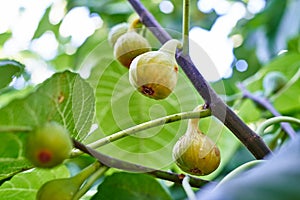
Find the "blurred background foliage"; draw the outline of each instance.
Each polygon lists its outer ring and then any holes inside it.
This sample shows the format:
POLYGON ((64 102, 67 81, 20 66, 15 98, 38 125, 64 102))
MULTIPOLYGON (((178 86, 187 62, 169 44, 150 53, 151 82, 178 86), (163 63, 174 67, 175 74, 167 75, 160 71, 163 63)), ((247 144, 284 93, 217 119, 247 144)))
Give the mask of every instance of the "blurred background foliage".
MULTIPOLYGON (((171 98, 161 103, 161 107, 152 107, 153 101, 143 98, 133 91, 124 78, 126 71, 120 64, 114 61, 112 48, 107 41, 108 33, 111 27, 119 23, 131 21, 136 15, 128 2, 123 0, 67 0, 45 2, 35 27, 25 26, 23 32, 31 32, 25 42, 24 46, 15 45, 18 40, 14 28, 0 29, 0 59, 14 59, 25 65, 22 69, 23 76, 16 72, 13 83, 7 88, 0 88, 0 108, 15 98, 31 92, 33 85, 40 83, 55 72, 67 69, 78 72, 89 81, 95 91, 96 99, 96 121, 100 123, 98 132, 90 137, 86 142, 90 142, 100 137, 111 134, 128 126, 172 113, 191 110, 202 101, 182 72, 180 74, 180 84, 171 98), (120 111, 123 105, 120 99, 129 105, 129 112, 134 117, 129 120, 116 117, 115 113, 120 111), (117 96, 114 92, 119 90, 124 91, 123 96, 117 96), (191 98, 185 99, 187 91, 191 98), (149 115, 142 115, 148 112, 149 115)), ((284 88, 269 98, 271 102, 282 115, 300 118, 300 71, 300 17, 299 13, 300 1, 296 0, 214 0, 191 0, 191 28, 198 27, 209 32, 220 19, 228 15, 231 7, 238 5, 244 15, 237 20, 227 37, 231 44, 234 57, 230 66, 223 66, 229 68, 229 73, 218 80, 211 81, 212 86, 218 92, 249 126, 254 129, 266 118, 272 117, 269 112, 247 99, 243 99, 241 92, 235 84, 242 82, 253 93, 261 96, 264 92, 262 81, 267 73, 273 71, 279 71, 287 78, 288 82, 284 88), (254 10, 255 4, 260 5, 254 10)), ((132 138, 128 140, 118 141, 116 146, 106 146, 102 151, 121 158, 123 154, 117 151, 119 147, 127 152, 137 152, 141 154, 159 149, 170 144, 167 140, 175 143, 177 139, 185 130, 187 124, 175 123, 173 126, 154 130, 153 134, 165 132, 151 141, 145 141, 141 138, 132 138), (182 132, 174 137, 173 132, 182 132), (136 143, 137 139, 142 142, 136 143)), ((182 0, 141 0, 146 8, 152 13, 162 26, 168 30, 174 37, 180 39, 182 16, 182 0)), ((233 169, 245 162, 254 159, 243 146, 239 146, 237 142, 228 131, 220 128, 217 135, 210 133, 214 140, 218 141, 224 157, 221 169, 210 178, 216 177, 220 179, 233 169)), ((272 133, 278 132, 280 126, 273 126, 265 135, 270 140, 279 138, 272 133)), ((159 48, 159 42, 147 31, 147 36, 154 48, 159 48)), ((210 128, 216 127, 214 120, 208 123, 204 122, 201 126, 209 132, 210 128)), ((163 161, 151 156, 146 163, 152 166, 163 161)), ((127 159, 139 163, 145 163, 144 157, 137 158, 128 156, 127 159)), ((170 152, 164 151, 165 162, 170 162, 170 152)), ((18 14, 22 15, 27 8, 21 5, 18 9, 18 14)), ((211 43, 213 49, 222 48, 222 44, 211 43)), ((217 56, 221 61, 226 54, 221 54, 217 56)), ((279 140, 285 140, 286 136, 279 140)))

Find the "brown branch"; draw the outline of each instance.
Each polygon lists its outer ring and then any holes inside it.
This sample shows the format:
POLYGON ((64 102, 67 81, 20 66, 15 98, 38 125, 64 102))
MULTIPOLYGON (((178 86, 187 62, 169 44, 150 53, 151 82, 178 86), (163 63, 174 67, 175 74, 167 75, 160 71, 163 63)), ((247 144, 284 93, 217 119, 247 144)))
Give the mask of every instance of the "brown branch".
MULTIPOLYGON (((192 83, 198 92, 210 107, 213 115, 220 120, 223 124, 229 128, 232 132, 249 150, 257 159, 261 159, 271 152, 271 151, 259 136, 253 131, 231 110, 220 98, 208 83, 199 72, 193 63, 188 55, 184 55, 179 50, 176 54, 176 60, 192 83)), ((171 37, 160 25, 155 19, 151 13, 143 6, 139 0, 128 0, 136 12, 140 17, 140 19, 145 26, 152 32, 161 43, 165 43, 167 41, 171 39, 171 37)))
MULTIPOLYGON (((120 160, 106 155, 99 152, 85 145, 74 139, 73 138, 73 143, 74 147, 94 157, 101 163, 106 166, 123 170, 132 172, 136 172, 145 173, 156 177, 162 179, 170 181, 175 183, 182 184, 182 180, 186 175, 154 169, 147 167, 146 167, 125 161, 120 160)), ((208 181, 194 177, 190 177, 190 182, 189 182, 192 187, 194 187, 198 188, 210 182, 208 181)))
MULTIPOLYGON (((282 116, 274 107, 270 102, 269 100, 263 97, 260 97, 253 94, 247 90, 245 86, 241 83, 240 83, 236 86, 242 91, 243 97, 248 98, 255 102, 266 109, 267 110, 275 117, 282 116)), ((283 122, 284 123, 280 123, 280 124, 282 128, 292 139, 296 137, 296 134, 294 130, 289 123, 283 122)))

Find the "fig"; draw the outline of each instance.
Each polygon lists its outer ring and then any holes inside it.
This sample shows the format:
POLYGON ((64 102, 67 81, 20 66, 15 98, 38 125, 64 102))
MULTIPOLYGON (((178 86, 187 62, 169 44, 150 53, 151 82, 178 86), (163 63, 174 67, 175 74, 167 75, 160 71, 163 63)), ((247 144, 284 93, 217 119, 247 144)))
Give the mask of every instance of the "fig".
POLYGON ((84 181, 94 172, 100 167, 100 163, 97 162, 89 166, 76 175, 72 177, 68 178, 55 179, 47 182, 39 189, 36 198, 38 200, 72 200, 74 196, 79 190, 84 181))
POLYGON ((69 156, 73 147, 72 142, 67 129, 58 123, 51 121, 53 122, 48 122, 43 125, 36 128, 31 132, 28 135, 27 141, 25 147, 25 156, 34 166, 44 168, 50 168, 60 164, 66 159, 70 157, 69 156))
POLYGON ((108 37, 109 44, 113 47, 119 37, 127 32, 129 27, 128 23, 124 23, 126 22, 122 23, 116 25, 111 28, 109 32, 108 37))
POLYGON ((287 83, 287 79, 286 78, 281 72, 277 71, 275 71, 267 73, 263 80, 263 84, 264 92, 265 96, 267 97, 277 92, 287 83))
POLYGON ((176 143, 173 148, 172 156, 175 161, 176 165, 183 171, 193 175, 201 176, 210 174, 218 168, 221 159, 220 152, 214 141, 210 139, 207 135, 204 134, 199 130, 198 125, 199 119, 190 119, 188 123, 188 127, 186 132, 176 143))
POLYGON ((144 95, 151 98, 156 99, 163 99, 167 97, 171 94, 175 87, 177 82, 178 76, 178 70, 179 68, 176 62, 175 57, 176 48, 180 45, 180 41, 172 39, 168 41, 157 51, 153 51, 147 52, 136 57, 132 62, 130 66, 129 73, 129 79, 131 84, 140 92, 144 95))
POLYGON ((129 30, 129 31, 119 37, 116 42, 114 46, 114 57, 124 66, 128 68, 129 68, 131 63, 133 59, 139 55, 149 51, 151 50, 151 47, 147 40, 142 36, 133 30, 129 30))

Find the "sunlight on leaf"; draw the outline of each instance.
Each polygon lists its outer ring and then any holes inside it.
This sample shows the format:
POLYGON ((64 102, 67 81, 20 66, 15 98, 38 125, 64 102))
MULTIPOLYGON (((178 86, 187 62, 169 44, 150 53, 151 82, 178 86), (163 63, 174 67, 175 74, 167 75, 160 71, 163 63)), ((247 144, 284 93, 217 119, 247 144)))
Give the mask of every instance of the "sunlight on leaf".
POLYGON ((51 169, 52 170, 46 169, 35 169, 32 171, 27 171, 16 175, 10 180, 4 183, 0 186, 0 195, 1 199, 18 200, 22 199, 23 200, 30 200, 35 199, 36 194, 39 188, 45 183, 53 179, 70 177, 69 176, 69 172, 65 165, 59 165, 61 166, 51 169))
POLYGON ((30 167, 29 163, 23 158, 23 144, 25 141, 26 134, 22 131, 25 129, 30 129, 49 121, 56 121, 67 127, 71 134, 71 136, 81 141, 85 139, 90 129, 94 116, 94 97, 92 88, 77 74, 66 71, 67 72, 58 73, 54 75, 39 86, 37 90, 24 98, 14 100, 0 110, 0 137, 4 137, 2 141, 6 141, 0 148, 0 171, 1 177, 7 177, 12 175, 17 172, 21 171, 30 167))

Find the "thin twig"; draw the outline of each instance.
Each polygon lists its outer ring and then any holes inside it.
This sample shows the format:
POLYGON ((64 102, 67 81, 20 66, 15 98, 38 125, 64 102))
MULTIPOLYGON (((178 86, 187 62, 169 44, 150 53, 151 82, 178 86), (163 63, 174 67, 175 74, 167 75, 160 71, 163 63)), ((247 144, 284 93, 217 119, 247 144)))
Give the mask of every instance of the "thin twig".
MULTIPOLYGON (((266 109, 267 110, 273 115, 276 117, 282 116, 266 98, 259 96, 257 96, 253 94, 249 91, 246 88, 242 83, 240 83, 236 86, 242 91, 244 97, 250 99, 266 109)), ((281 125, 282 128, 292 139, 296 137, 296 133, 295 132, 289 123, 282 122, 281 125)))
MULTIPOLYGON (((115 168, 127 171, 134 172, 146 173, 154 176, 158 178, 170 181, 176 183, 182 184, 182 181, 185 176, 184 174, 177 174, 172 172, 168 172, 160 170, 150 168, 117 159, 103 154, 85 145, 74 139, 73 138, 73 143, 75 148, 77 148, 86 153, 94 157, 100 162, 104 165, 108 166, 109 167, 115 168)), ((208 183, 209 181, 204 180, 194 177, 190 177, 190 186, 198 188, 208 183)))
MULTIPOLYGON (((115 141, 125 137, 128 136, 135 134, 138 132, 151 128, 162 125, 186 119, 198 118, 202 118, 206 117, 211 116, 211 112, 210 109, 204 109, 200 110, 187 112, 184 112, 166 116, 149 121, 140 124, 120 131, 111 135, 107 136, 96 141, 90 144, 88 144, 89 147, 95 149, 115 141)), ((80 152, 78 151, 73 151, 71 156, 76 156, 80 154, 80 152)))
MULTIPOLYGON (((181 50, 176 53, 176 60, 192 83, 198 92, 210 107, 213 115, 219 119, 223 124, 229 128, 232 132, 249 150, 257 159, 261 159, 271 152, 271 151, 261 138, 242 121, 221 99, 212 88, 199 72, 189 56, 190 55, 184 55, 181 50)), ((140 17, 141 22, 152 32, 161 43, 165 43, 167 41, 171 39, 171 37, 160 25, 155 19, 151 13, 143 6, 139 0, 128 0, 136 12, 140 17)))
POLYGON ((0 133, 3 132, 28 132, 32 131, 32 127, 28 126, 1 126, 0 129, 0 133))
POLYGON ((259 135, 263 135, 264 134, 264 130, 269 126, 276 123, 282 122, 297 123, 299 126, 300 124, 300 120, 292 117, 284 116, 278 116, 276 117, 270 118, 265 121, 261 124, 260 125, 257 130, 257 132, 259 135))
POLYGON ((183 3, 183 16, 182 31, 183 53, 184 55, 188 55, 189 53, 189 24, 190 14, 189 12, 190 0, 184 0, 183 3))

